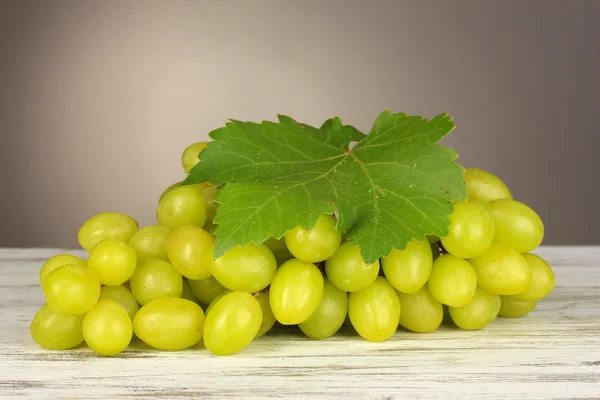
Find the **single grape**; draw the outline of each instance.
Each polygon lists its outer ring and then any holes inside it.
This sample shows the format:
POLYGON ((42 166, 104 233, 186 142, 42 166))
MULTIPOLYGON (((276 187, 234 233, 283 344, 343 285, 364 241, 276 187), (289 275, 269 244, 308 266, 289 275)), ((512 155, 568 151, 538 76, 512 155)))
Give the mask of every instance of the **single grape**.
POLYGON ((70 264, 73 265, 77 265, 85 267, 87 265, 85 261, 78 257, 73 255, 67 254, 58 254, 48 259, 43 265, 40 271, 40 286, 43 288, 48 275, 53 271, 59 267, 70 264))
POLYGON ((115 286, 121 285, 131 278, 136 268, 137 260, 137 256, 135 251, 132 247, 125 243, 110 239, 106 239, 96 244, 90 251, 87 263, 87 266, 96 273, 102 285, 115 286))
POLYGON ((101 289, 100 282, 95 272, 87 267, 69 264, 57 268, 48 275, 43 288, 46 300, 49 306, 58 313, 69 314, 83 314, 90 310, 96 303, 99 298, 101 289))
POLYGON ((231 290, 227 289, 225 291, 216 296, 214 300, 210 303, 206 309, 205 314, 206 315, 207 315, 218 301, 227 294, 232 292, 231 290))
POLYGON ((44 305, 35 315, 30 326, 30 332, 32 337, 35 342, 46 349, 55 350, 65 350, 73 348, 81 344, 84 340, 82 329, 84 314, 65 314, 59 313, 54 310, 48 305, 44 305))
POLYGON ((448 254, 441 256, 433 262, 433 268, 428 283, 428 288, 433 297, 441 303, 449 306, 456 307, 464 306, 469 303, 474 295, 477 285, 477 276, 473 267, 467 261, 448 254))
POLYGON ((148 259, 139 263, 133 275, 130 280, 130 285, 131 291, 136 300, 139 304, 144 305, 153 300, 164 297, 180 297, 183 290, 183 280, 181 274, 169 263, 162 260, 148 259))
POLYGON ((120 213, 112 212, 105 212, 93 216, 84 223, 79 230, 78 235, 78 241, 82 248, 89 252, 99 241, 109 239, 116 240, 128 244, 131 238, 139 228, 137 221, 131 217, 120 213))
POLYGON ((298 325, 302 332, 310 338, 318 340, 330 337, 336 333, 341 327, 346 319, 348 307, 348 293, 335 287, 328 279, 324 279, 324 288, 322 297, 318 307, 312 315, 305 321, 298 325))
POLYGON ((404 293, 416 293, 427 281, 431 273, 433 261, 433 256, 430 244, 426 241, 421 241, 413 240, 407 244, 404 250, 393 249, 390 255, 381 259, 382 268, 389 283, 397 290, 404 293))
POLYGON ((277 263, 275 257, 268 247, 264 245, 257 246, 252 243, 242 246, 238 246, 230 250, 220 257, 212 261, 209 266, 211 274, 225 287, 233 291, 244 291, 250 293, 255 293, 263 290, 270 284, 277 270, 277 263))
POLYGON ((191 347, 200 341, 203 335, 205 319, 204 313, 200 306, 189 300, 173 297, 162 297, 145 304, 136 315, 133 321, 133 330, 137 337, 150 346, 160 350, 171 351, 181 350, 191 347))
POLYGON ((476 257, 484 253, 491 245, 494 239, 495 228, 491 216, 484 206, 476 202, 466 201, 453 204, 454 209, 449 218, 450 222, 448 237, 441 238, 441 242, 445 249, 451 254, 460 258, 469 258, 476 257))
POLYGON ((351 323, 360 336, 369 341, 376 342, 381 342, 390 338, 396 330, 399 324, 401 311, 400 304, 396 291, 386 279, 378 276, 374 283, 367 288, 359 292, 350 293, 349 298, 349 307, 348 311, 351 323))
POLYGON ((204 327, 204 343, 207 349, 212 353, 218 355, 228 355, 236 353, 240 351, 248 345, 256 336, 261 326, 262 317, 261 306, 254 296, 246 292, 239 291, 235 291, 226 294, 218 301, 207 315, 204 327))
POLYGON ((189 283, 188 279, 184 278, 182 281, 182 293, 180 297, 194 302, 197 303, 199 302, 197 298, 194 295, 189 283))
POLYGON ((500 244, 494 244, 483 255, 469 260, 475 269, 477 276, 477 281, 479 286, 492 293, 500 295, 512 295, 524 292, 528 289, 531 281, 531 274, 527 263, 521 254, 516 250, 500 244))
POLYGON ((552 269, 546 261, 537 255, 529 253, 522 254, 529 268, 531 276, 531 282, 529 288, 524 292, 511 296, 512 299, 524 302, 536 302, 544 298, 551 293, 555 285, 555 277, 552 269))
POLYGON ((199 162, 199 155, 201 151, 205 149, 208 143, 206 142, 196 142, 186 147, 183 152, 181 158, 182 166, 184 170, 186 175, 189 174, 190 170, 199 162))
POLYGON ((273 237, 268 238, 263 244, 269 248, 273 253, 279 265, 288 260, 294 258, 288 249, 285 242, 285 237, 280 238, 282 239, 277 239, 273 237))
POLYGON ((180 186, 182 186, 181 185, 183 181, 179 181, 170 185, 165 189, 164 190, 159 197, 159 205, 161 200, 162 201, 163 198, 174 189, 180 186))
POLYGON ((269 292, 270 291, 266 290, 262 292, 254 295, 261 307, 262 316, 262 320, 261 325, 256 335, 256 338, 260 337, 269 332, 274 325, 276 321, 276 319, 272 312, 269 300, 269 292))
POLYGON ((191 225, 185 225, 172 230, 166 243, 166 248, 169 259, 173 266, 186 278, 197 280, 205 279, 211 276, 209 267, 212 262, 213 254, 212 250, 215 240, 208 232, 199 227, 191 225))
POLYGON ((129 243, 130 246, 136 251, 138 260, 153 259, 169 260, 167 254, 166 245, 167 239, 171 231, 171 229, 165 226, 159 225, 151 225, 143 228, 134 234, 129 243))
POLYGON ((130 318, 133 319, 139 308, 138 304, 135 298, 129 289, 124 286, 120 285, 121 286, 102 286, 99 299, 112 300, 116 302, 124 308, 127 312, 130 318))
POLYGON ((512 200, 497 200, 488 204, 487 207, 494 223, 495 227, 495 235, 494 242, 510 247, 521 253, 525 253, 530 252, 538 247, 542 243, 544 235, 544 226, 542 220, 536 212, 526 205, 520 202, 512 200))
POLYGON ((499 312, 499 317, 512 318, 517 318, 522 317, 533 311, 537 304, 537 301, 525 302, 516 300, 511 297, 501 296, 501 304, 499 312))
POLYGON ((477 330, 482 329, 493 322, 496 318, 499 312, 501 303, 500 296, 491 293, 479 287, 478 287, 470 303, 461 307, 449 307, 449 311, 452 321, 460 328, 464 330, 477 330))
POLYGON ((341 244, 342 234, 336 230, 336 220, 332 215, 324 214, 318 219, 316 223, 309 231, 299 226, 285 234, 285 243, 291 254, 296 258, 303 261, 314 263, 324 261, 330 258, 341 244))
POLYGON ((419 333, 428 333, 437 330, 441 324, 443 319, 443 305, 433 297, 428 289, 427 285, 425 285, 415 292, 410 294, 403 293, 399 291, 397 293, 399 299, 401 312, 400 319, 400 325, 408 330, 419 333))
POLYGON ((87 312, 83 320, 82 330, 84 338, 88 346, 97 353, 104 356, 113 356, 126 349, 130 342, 133 334, 132 321, 126 310, 119 304, 115 301, 107 299, 101 299, 91 310, 87 312))
POLYGON ((223 292, 228 290, 223 286, 212 276, 208 278, 201 280, 188 280, 192 292, 197 299, 203 304, 207 305, 211 304, 216 297, 223 292))
POLYGON ((326 274, 333 285, 342 290, 348 292, 356 292, 364 289, 372 284, 378 276, 380 268, 380 264, 379 260, 367 265, 363 260, 359 246, 356 246, 349 242, 342 243, 334 254, 326 262, 326 274))
POLYGON ((200 191, 190 185, 175 187, 163 197, 159 204, 156 216, 159 224, 172 228, 175 228, 186 225, 194 225, 202 228, 206 221, 206 210, 204 197, 200 191))
POLYGON ((280 266, 275 275, 270 287, 269 298, 272 311, 278 321, 284 325, 293 325, 301 323, 307 320, 317 309, 322 297, 324 285, 324 280, 321 272, 314 264, 296 259, 291 259, 280 266))
POLYGON ((464 174, 469 201, 474 201, 486 204, 498 199, 513 199, 512 195, 507 186, 496 176, 483 170, 474 168, 467 168, 464 174))

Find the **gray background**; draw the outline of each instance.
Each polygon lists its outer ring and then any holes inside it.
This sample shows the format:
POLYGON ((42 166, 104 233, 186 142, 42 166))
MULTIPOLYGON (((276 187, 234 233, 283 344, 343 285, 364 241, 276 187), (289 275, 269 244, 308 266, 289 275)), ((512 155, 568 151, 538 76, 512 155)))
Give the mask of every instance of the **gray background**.
POLYGON ((600 1, 115 1, 0 1, 0 246, 76 246, 77 227, 95 212, 113 210, 131 214, 143 224, 153 223, 157 198, 164 187, 183 177, 179 156, 186 144, 206 138, 207 132, 222 125, 227 118, 254 120, 272 119, 280 112, 315 125, 334 115, 367 131, 379 112, 386 108, 430 117, 446 111, 454 115, 458 128, 443 142, 458 151, 462 165, 485 168, 503 177, 517 198, 535 208, 546 222, 546 244, 600 244, 595 228, 600 224, 597 177, 598 115, 600 108, 600 1))

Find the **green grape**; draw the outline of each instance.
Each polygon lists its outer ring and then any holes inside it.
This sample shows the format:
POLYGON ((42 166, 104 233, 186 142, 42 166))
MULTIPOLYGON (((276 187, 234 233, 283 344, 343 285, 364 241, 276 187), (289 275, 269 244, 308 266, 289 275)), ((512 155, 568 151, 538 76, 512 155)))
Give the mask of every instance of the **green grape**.
POLYGON ((534 310, 537 304, 537 301, 525 302, 516 300, 511 297, 501 296, 501 304, 499 312, 499 316, 507 318, 517 318, 522 317, 534 310))
POLYGON ((336 230, 336 219, 331 215, 327 214, 323 214, 312 229, 307 230, 299 226, 285 234, 285 243, 291 254, 296 258, 303 261, 313 263, 324 261, 330 258, 335 252, 341 244, 342 234, 336 230))
POLYGON ((214 306, 221 298, 227 294, 233 292, 230 290, 226 289, 225 291, 216 296, 214 300, 210 303, 206 309, 205 315, 209 315, 208 314, 214 306))
POLYGON ((270 287, 269 298, 271 308, 277 320, 284 325, 292 325, 299 324, 307 320, 315 311, 318 307, 323 293, 324 285, 324 280, 321 272, 314 264, 296 259, 291 259, 280 266, 275 275, 270 287))
POLYGON ((131 292, 139 304, 144 305, 153 300, 164 297, 180 297, 183 290, 183 280, 181 274, 169 263, 162 260, 148 259, 139 263, 130 281, 131 292))
POLYGON ((367 265, 363 260, 361 253, 360 248, 349 242, 342 243, 334 254, 326 262, 326 274, 333 285, 342 290, 348 292, 356 292, 364 289, 372 284, 378 276, 380 269, 380 262, 377 260, 371 264, 367 265))
POLYGON ((121 285, 131 278, 136 268, 137 260, 137 256, 135 250, 127 244, 115 240, 107 239, 96 244, 90 251, 87 263, 87 266, 97 274, 101 284, 111 286, 116 286, 121 285))
POLYGON ((269 300, 269 292, 270 291, 266 290, 262 292, 254 295, 256 299, 261 307, 262 316, 262 320, 261 325, 256 335, 256 338, 260 337, 264 335, 271 330, 275 323, 276 319, 272 312, 269 300))
POLYGON ((383 277, 377 277, 374 283, 363 291, 350 293, 349 298, 349 307, 348 311, 351 323, 360 336, 369 341, 376 342, 381 342, 390 338, 394 333, 398 327, 401 313, 400 303, 396 292, 392 285, 383 277))
POLYGON ((166 248, 169 259, 173 266, 186 278, 197 280, 205 279, 211 276, 209 267, 212 262, 213 254, 212 250, 215 240, 208 232, 199 227, 191 225, 185 225, 172 230, 166 243, 166 248))
POLYGON ((44 305, 35 315, 30 326, 30 332, 32 337, 35 342, 46 349, 55 350, 65 350, 73 348, 81 344, 84 340, 82 329, 84 314, 65 314, 59 313, 54 310, 48 305, 44 305))
POLYGON ((318 307, 309 319, 299 324, 299 327, 304 334, 310 338, 318 340, 330 337, 336 333, 341 327, 346 319, 348 307, 348 293, 335 287, 328 279, 325 279, 323 293, 321 300, 318 307))
POLYGON ((218 295, 228 290, 223 286, 212 276, 208 278, 201 280, 188 280, 192 292, 197 299, 202 303, 207 305, 211 304, 218 295))
POLYGON ((523 257, 518 251, 500 244, 494 244, 483 255, 469 260, 475 269, 477 276, 477 281, 479 286, 492 293, 504 296, 518 294, 525 291, 529 288, 531 280, 531 274, 527 263, 523 257))
POLYGON ((236 353, 240 351, 248 345, 256 336, 261 326, 262 316, 260 305, 254 296, 246 292, 239 291, 235 291, 226 294, 218 301, 207 315, 204 327, 204 343, 207 349, 212 353, 218 355, 228 355, 236 353))
POLYGON ((128 313, 120 304, 115 301, 107 299, 102 299, 89 311, 85 314, 82 327, 83 335, 87 345, 96 353, 105 356, 113 356, 126 349, 130 342, 133 334, 132 321, 128 313))
POLYGON ((145 304, 136 315, 133 321, 133 330, 137 337, 150 346, 160 350, 171 351, 183 350, 197 344, 202 338, 205 322, 204 312, 200 306, 191 301, 175 297, 162 297, 145 304))
POLYGON ((390 255, 381 259, 382 268, 389 283, 397 290, 404 293, 416 293, 427 281, 431 273, 433 261, 433 256, 430 244, 426 241, 421 241, 413 240, 407 244, 404 250, 393 249, 390 255))
POLYGON ((49 306, 57 312, 65 314, 83 314, 90 310, 96 303, 99 298, 101 289, 100 282, 95 272, 87 267, 69 264, 57 268, 48 275, 43 288, 46 300, 49 306))
POLYGON ((208 185, 207 183, 206 187, 200 188, 199 186, 198 188, 203 195, 205 201, 206 215, 207 220, 212 220, 216 213, 216 205, 215 201, 216 197, 219 192, 218 186, 214 185, 208 185))
POLYGON ((164 190, 161 194, 159 198, 159 204, 165 196, 173 190, 181 185, 183 181, 179 181, 172 184, 165 189, 164 190))
POLYGON ((449 218, 450 220, 449 233, 447 237, 441 238, 441 242, 448 253, 460 258, 469 258, 476 257, 484 253, 491 245, 494 239, 495 228, 491 216, 484 206, 476 202, 472 202, 467 201, 453 204, 454 209, 449 218))
POLYGON ((495 235, 494 242, 510 247, 521 253, 527 253, 537 248, 542 243, 544 235, 544 225, 538 214, 526 205, 520 202, 512 200, 496 200, 486 206, 494 222, 495 228, 495 235))
POLYGON ((112 212, 104 212, 96 215, 87 220, 80 228, 78 234, 78 241, 82 248, 89 252, 99 241, 109 239, 116 240, 128 244, 131 238, 139 228, 137 221, 131 217, 120 213, 112 212))
POLYGON ((460 328, 464 330, 479 330, 492 323, 496 318, 499 312, 501 303, 500 296, 491 293, 478 286, 470 303, 461 307, 449 307, 449 311, 452 321, 460 328))
POLYGON ((182 293, 180 297, 184 299, 185 299, 198 303, 198 300, 194 295, 189 283, 188 279, 184 278, 183 277, 182 284, 182 293))
POLYGON ((48 259, 43 265, 40 271, 40 286, 43 288, 48 275, 53 271, 59 267, 70 264, 73 265, 77 265, 85 267, 87 265, 85 261, 78 257, 73 255, 67 254, 58 254, 48 259))
POLYGON ((183 152, 181 158, 182 166, 187 176, 190 171, 199 161, 199 155, 201 151, 205 149, 208 143, 206 142, 196 142, 186 147, 183 152))
POLYGON ((263 244, 269 248, 272 252, 276 258, 279 265, 286 261, 294 257, 289 251, 286 245, 285 241, 285 237, 280 238, 282 239, 277 239, 273 237, 268 238, 263 244))
POLYGON ((481 203, 486 204, 498 199, 513 199, 511 193, 505 184, 496 176, 490 173, 480 169, 471 168, 467 168, 464 174, 469 201, 475 201, 481 203))
POLYGON ((138 260, 153 259, 169 260, 167 254, 166 245, 167 239, 171 231, 171 229, 165 226, 159 225, 151 225, 143 228, 134 234, 129 243, 130 246, 136 251, 138 260))
POLYGON ((112 300, 116 302, 124 308, 127 312, 130 318, 133 319, 139 308, 138 304, 135 298, 129 289, 124 286, 120 285, 121 286, 102 286, 100 294, 99 299, 112 300))
POLYGON ((448 254, 441 256, 433 262, 433 266, 430 277, 428 281, 428 288, 433 297, 441 303, 449 306, 456 307, 464 306, 470 302, 474 295, 477 285, 477 276, 473 267, 467 261, 448 254))
POLYGON ((410 294, 403 293, 399 291, 397 293, 399 299, 401 312, 400 319, 400 325, 408 330, 419 333, 428 333, 437 330, 441 324, 443 319, 443 305, 432 296, 426 284, 415 292, 410 294))
POLYGON ((209 267, 212 274, 223 286, 233 291, 244 291, 250 293, 255 293, 263 290, 270 284, 277 270, 277 263, 275 257, 268 247, 264 245, 255 246, 252 242, 244 246, 238 246, 230 250, 222 256, 211 262, 209 267))
POLYGON ((163 197, 159 204, 156 216, 158 223, 171 228, 175 228, 186 225, 193 225, 202 227, 206 221, 206 210, 204 197, 201 192, 191 185, 175 187, 163 197))
POLYGON ((512 299, 524 302, 536 302, 542 299, 551 293, 555 285, 555 277, 552 269, 546 261, 537 255, 529 253, 522 254, 529 268, 531 276, 531 280, 529 288, 524 292, 511 296, 512 299))

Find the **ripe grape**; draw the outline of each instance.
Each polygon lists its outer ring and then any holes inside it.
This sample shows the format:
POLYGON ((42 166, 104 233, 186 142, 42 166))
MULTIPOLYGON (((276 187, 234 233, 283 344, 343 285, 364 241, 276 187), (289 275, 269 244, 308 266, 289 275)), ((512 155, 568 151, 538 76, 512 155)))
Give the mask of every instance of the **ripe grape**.
POLYGON ((182 166, 184 170, 186 175, 189 174, 190 170, 199 162, 199 153, 207 147, 208 143, 206 142, 197 142, 192 144, 191 144, 185 148, 182 154, 181 159, 182 166))
POLYGON ((542 243, 544 235, 544 226, 542 221, 536 212, 526 205, 520 202, 512 200, 496 200, 487 205, 487 207, 494 222, 495 228, 495 235, 494 242, 510 247, 521 253, 526 253, 535 249, 542 243))
POLYGON ((525 302, 536 302, 547 296, 553 289, 555 284, 555 277, 551 268, 545 260, 534 254, 526 253, 522 255, 528 265, 531 275, 531 282, 529 288, 524 292, 511 296, 512 299, 525 302))
POLYGON ((359 292, 350 293, 349 298, 349 308, 348 312, 352 325, 359 335, 368 341, 379 342, 389 339, 395 332, 398 326, 401 312, 400 303, 396 291, 387 281, 384 277, 377 277, 374 283, 367 288, 359 292))
POLYGON ((78 257, 73 255, 67 254, 58 254, 48 259, 43 265, 40 271, 39 277, 40 281, 40 286, 43 288, 48 275, 53 271, 59 267, 70 264, 75 265, 81 266, 85 267, 87 265, 85 261, 78 257))
POLYGON ((230 355, 238 352, 247 346, 256 336, 261 326, 262 318, 261 306, 254 296, 246 292, 240 291, 235 291, 226 294, 220 299, 215 304, 207 315, 204 327, 204 343, 206 347, 211 353, 219 355, 230 355))
POLYGON ((443 305, 433 297, 430 292, 427 285, 425 285, 413 293, 408 294, 398 291, 397 294, 399 299, 401 312, 400 317, 400 325, 408 330, 419 333, 426 333, 436 331, 441 324, 443 319, 443 305))
POLYGON ((181 350, 191 347, 200 341, 203 335, 205 319, 204 313, 200 306, 189 300, 173 297, 162 297, 149 302, 140 308, 133 321, 133 329, 136 336, 150 346, 160 350, 171 351, 181 350))
POLYGON ((499 312, 501 303, 500 296, 491 293, 478 286, 472 300, 467 305, 460 307, 449 307, 449 312, 453 322, 460 328, 464 330, 478 330, 483 328, 493 322, 496 318, 499 312))
POLYGON ((413 240, 407 244, 404 250, 393 249, 390 255, 381 259, 382 268, 389 283, 397 290, 404 293, 416 293, 427 281, 431 273, 433 261, 432 249, 428 241, 421 241, 413 240))
POLYGON ((496 176, 480 169, 472 168, 467 168, 464 174, 469 201, 474 201, 486 204, 499 199, 513 199, 512 195, 507 186, 496 176))
POLYGON ((201 192, 191 185, 186 185, 173 188, 170 192, 166 194, 160 202, 157 211, 156 217, 159 224, 172 228, 175 228, 186 225, 194 225, 202 228, 206 221, 206 214, 205 199, 201 192))
POLYGON ((194 302, 197 303, 199 302, 197 298, 194 295, 189 283, 188 279, 183 278, 182 283, 182 293, 180 297, 194 302))
POLYGON ((174 189, 180 186, 184 182, 182 181, 178 181, 168 186, 160 195, 158 203, 160 204, 160 200, 161 202, 163 198, 174 189))
POLYGON ((267 333, 275 325, 276 319, 272 312, 269 300, 269 292, 270 291, 266 290, 260 293, 254 295, 261 307, 262 316, 262 320, 261 325, 256 335, 256 338, 260 337, 267 333))
POLYGON ((84 340, 82 329, 84 314, 62 314, 54 310, 48 305, 44 305, 35 315, 30 326, 30 332, 32 337, 35 342, 46 349, 55 350, 65 350, 73 348, 81 344, 84 340))
POLYGON ((321 272, 314 264, 296 259, 291 259, 280 266, 275 275, 270 287, 269 298, 272 311, 278 321, 284 325, 293 325, 301 323, 307 320, 315 311, 320 303, 323 292, 324 284, 324 280, 321 272))
POLYGON ((90 310, 96 303, 99 298, 101 288, 99 279, 94 271, 84 266, 68 264, 57 268, 48 275, 43 289, 48 305, 58 313, 69 314, 83 314, 90 310))
POLYGON ((156 299, 164 297, 180 297, 183 290, 182 275, 169 263, 162 260, 148 259, 139 263, 133 275, 130 280, 130 287, 132 293, 139 304, 144 305, 156 299))
POLYGON ((524 302, 526 301, 519 301, 512 298, 512 296, 501 296, 501 304, 499 312, 499 316, 509 318, 517 318, 522 317, 529 313, 536 307, 537 303, 536 301, 524 302))
POLYGON ((82 248, 89 252, 99 241, 109 239, 116 240, 128 244, 131 238, 139 228, 137 221, 131 217, 120 213, 112 212, 105 212, 93 216, 84 223, 80 228, 78 234, 78 241, 82 248))
POLYGON ((441 242, 445 249, 451 254, 460 258, 470 258, 478 256, 484 253, 491 245, 494 239, 495 228, 491 216, 484 206, 476 202, 468 201, 453 204, 454 209, 449 218, 450 220, 449 232, 447 237, 441 238, 441 242))
POLYGON ((212 308, 221 298, 227 294, 232 292, 231 290, 227 289, 225 291, 221 293, 217 296, 215 298, 208 306, 206 309, 205 314, 206 316, 210 312, 212 308))
POLYGON ((317 220, 317 222, 309 231, 299 226, 285 234, 285 243, 291 254, 296 258, 303 261, 314 263, 324 261, 330 258, 341 244, 342 234, 336 230, 336 220, 332 215, 324 214, 317 220))
POLYGON ((474 295, 477 285, 477 276, 473 267, 467 261, 448 254, 441 256, 433 262, 433 268, 428 283, 428 287, 433 297, 441 303, 449 306, 456 307, 464 306, 470 302, 474 295))
POLYGON ((100 294, 99 299, 113 300, 123 307, 127 312, 130 318, 133 319, 139 308, 138 304, 135 298, 129 289, 124 286, 120 285, 121 286, 102 286, 100 294))
POLYGON ((174 267, 186 278, 197 280, 205 279, 211 276, 209 267, 212 262, 212 247, 215 241, 213 237, 207 232, 199 227, 191 225, 185 225, 172 230, 166 243, 166 248, 169 260, 174 267))
POLYGON ((529 268, 526 261, 518 251, 500 244, 495 243, 481 256, 471 259, 470 262, 475 269, 477 276, 477 282, 479 286, 492 293, 500 295, 512 295, 524 292, 528 289, 531 281, 531 276, 529 268))
POLYGON ((307 336, 313 339, 325 339, 335 334, 341 327, 347 316, 348 304, 348 293, 335 287, 328 279, 325 279, 323 292, 321 300, 315 312, 305 321, 298 325, 302 332, 307 336))
POLYGON ((223 292, 228 290, 223 286, 212 276, 208 278, 201 280, 188 280, 192 292, 197 299, 203 304, 207 305, 211 304, 216 297, 223 292))
POLYGON ((326 274, 333 285, 342 290, 348 292, 354 292, 362 290, 371 285, 378 276, 380 268, 379 259, 368 265, 364 262, 361 253, 360 248, 349 242, 342 243, 334 254, 326 262, 326 274))
POLYGON ((104 356, 113 356, 126 349, 130 342, 133 334, 132 325, 132 321, 126 310, 119 304, 115 301, 107 299, 102 299, 89 311, 84 316, 82 328, 84 338, 88 346, 97 353, 104 356))
POLYGON ((167 239, 171 231, 171 229, 165 226, 159 225, 151 225, 143 228, 134 234, 129 243, 130 246, 136 251, 138 260, 153 259, 169 260, 167 254, 166 245, 167 239))
POLYGON ((117 286, 123 284, 131 278, 136 268, 137 260, 137 256, 135 250, 127 244, 122 242, 110 239, 106 239, 96 244, 90 251, 87 263, 87 266, 97 274, 101 284, 111 286, 117 286))

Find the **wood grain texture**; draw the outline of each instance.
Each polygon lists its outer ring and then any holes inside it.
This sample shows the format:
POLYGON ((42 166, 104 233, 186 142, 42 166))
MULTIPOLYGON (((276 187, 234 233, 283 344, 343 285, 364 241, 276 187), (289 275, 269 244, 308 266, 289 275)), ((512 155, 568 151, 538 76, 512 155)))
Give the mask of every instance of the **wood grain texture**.
POLYGON ((38 271, 45 259, 61 250, 0 250, 0 398, 63 399, 79 398, 94 399, 269 399, 273 398, 300 399, 498 399, 600 399, 600 247, 546 247, 536 251, 553 265, 557 278, 557 289, 531 314, 521 319, 500 319, 483 331, 467 332, 445 327, 433 334, 414 334, 401 330, 389 341, 378 344, 366 342, 347 329, 327 341, 313 341, 305 338, 294 328, 282 329, 257 340, 241 353, 226 357, 211 356, 202 346, 180 352, 158 352, 137 341, 125 352, 114 358, 97 357, 85 347, 69 351, 47 351, 36 345, 29 336, 29 325, 32 317, 44 301, 38 282, 38 271))

